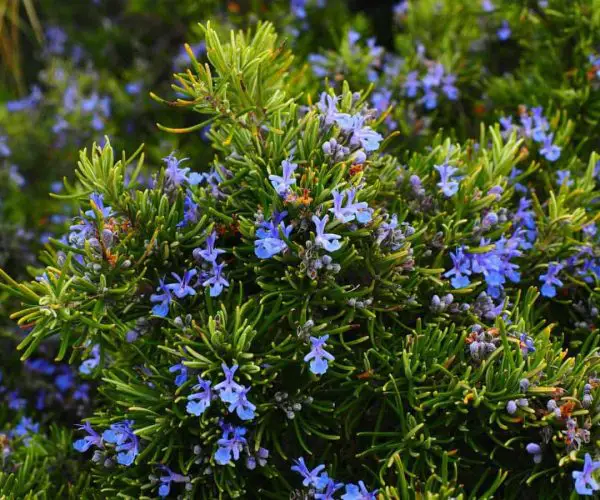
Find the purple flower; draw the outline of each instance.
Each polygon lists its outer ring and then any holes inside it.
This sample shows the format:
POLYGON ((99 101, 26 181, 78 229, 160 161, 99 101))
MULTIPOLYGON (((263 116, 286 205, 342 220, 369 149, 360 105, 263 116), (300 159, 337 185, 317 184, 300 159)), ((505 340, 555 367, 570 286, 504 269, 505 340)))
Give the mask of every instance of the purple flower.
POLYGON ((234 365, 230 368, 223 362, 221 366, 226 379, 215 386, 214 385, 214 390, 219 392, 219 396, 222 401, 228 403, 232 403, 237 400, 236 393, 243 391, 244 387, 234 381, 233 378, 235 373, 239 367, 238 365, 234 365))
POLYGON ((168 284, 165 288, 174 294, 178 298, 182 299, 189 295, 190 296, 196 295, 194 288, 189 285, 190 281, 197 273, 197 269, 186 270, 182 278, 177 273, 172 273, 173 278, 178 282, 176 283, 168 284))
POLYGON ((283 172, 283 176, 274 175, 270 175, 269 178, 273 187, 281 197, 286 197, 288 193, 291 186, 296 183, 296 179, 294 177, 294 173, 297 168, 297 164, 291 162, 291 158, 288 160, 283 160, 282 164, 283 172))
POLYGON ((126 420, 112 425, 102 435, 103 442, 114 444, 117 452, 117 462, 122 465, 126 466, 130 466, 134 461, 139 452, 139 439, 134 433, 132 427, 133 421, 126 420))
POLYGON ((209 286, 211 291, 209 292, 211 297, 216 297, 220 295, 224 287, 229 287, 229 282, 222 274, 223 269, 225 266, 225 264, 217 264, 216 262, 212 262, 213 266, 207 278, 202 284, 204 287, 209 286))
POLYGON ((340 242, 341 236, 331 233, 325 233, 325 227, 330 216, 326 215, 320 220, 316 215, 313 215, 312 220, 315 223, 317 234, 315 238, 315 243, 317 247, 324 248, 328 252, 333 252, 341 248, 341 244, 340 242))
POLYGON ((526 445, 526 452, 533 456, 533 461, 537 464, 541 462, 542 458, 542 450, 538 443, 530 443, 526 445))
POLYGON ((593 472, 600 468, 600 461, 593 461, 589 453, 586 453, 585 456, 583 470, 581 471, 573 471, 572 476, 575 481, 575 489, 579 495, 591 496, 596 491, 600 490, 600 486, 593 476, 592 477, 593 472))
POLYGON ((198 260, 201 258, 208 262, 215 262, 219 255, 225 253, 224 250, 215 248, 215 245, 217 237, 216 231, 214 231, 206 238, 206 249, 196 248, 193 252, 193 256, 198 260))
POLYGON ((338 490, 342 488, 345 485, 342 483, 337 483, 332 479, 328 479, 327 483, 326 483, 322 489, 324 491, 315 494, 314 496, 315 500, 334 500, 333 494, 338 490))
POLYGON ((416 97, 419 88, 421 84, 419 80, 417 71, 412 71, 407 74, 406 79, 404 83, 404 87, 405 93, 407 97, 412 98, 416 97))
POLYGON ((219 447, 214 456, 216 462, 221 465, 226 465, 231 461, 232 457, 235 462, 239 459, 240 454, 247 442, 244 436, 246 435, 247 429, 243 427, 226 427, 223 432, 223 437, 217 441, 219 447))
POLYGON ((448 165, 445 163, 441 165, 433 165, 440 175, 440 182, 436 184, 441 190, 446 197, 451 197, 457 193, 459 188, 459 184, 458 180, 452 177, 458 170, 457 168, 448 165))
POLYGON ((304 357, 304 361, 306 362, 310 361, 310 370, 313 374, 322 375, 328 370, 328 361, 332 361, 336 358, 328 352, 324 350, 327 341, 330 335, 325 335, 318 338, 312 336, 310 337, 311 347, 311 351, 304 357))
POLYGON ((288 248, 286 242, 280 238, 280 229, 287 239, 292 231, 292 224, 286 227, 282 220, 288 213, 284 211, 279 214, 273 214, 273 220, 269 222, 263 222, 256 233, 258 238, 255 242, 255 255, 262 259, 268 259, 288 248))
POLYGON ((180 363, 175 365, 174 365, 169 368, 169 372, 172 373, 179 372, 175 379, 175 384, 178 388, 187 381, 188 377, 188 369, 184 364, 180 363))
POLYGON ((299 458, 293 461, 296 463, 291 468, 291 470, 300 474, 303 478, 303 485, 307 487, 312 486, 318 487, 320 480, 319 474, 325 469, 325 465, 320 465, 314 468, 312 471, 308 469, 302 456, 299 458))
POLYGON ((517 409, 517 405, 515 401, 513 400, 509 400, 506 405, 506 409, 507 411, 510 415, 514 415, 516 413, 517 409))
POLYGON ((159 481, 160 479, 161 484, 158 491, 158 495, 161 497, 165 497, 169 495, 171 482, 180 483, 190 483, 190 476, 184 476, 180 474, 172 472, 168 467, 162 465, 159 467, 166 475, 160 476, 159 481))
POLYGON ((81 439, 74 442, 73 444, 73 448, 78 451, 83 453, 87 451, 91 446, 95 446, 99 448, 103 448, 102 439, 100 435, 94 430, 89 422, 86 422, 82 425, 78 425, 77 428, 86 432, 88 435, 81 439))
POLYGON ((162 160, 166 163, 165 176, 165 187, 168 189, 173 189, 178 187, 188 180, 188 176, 189 168, 179 168, 180 164, 189 158, 178 159, 174 156, 174 152, 173 152, 162 160))
POLYGON ((9 101, 6 103, 6 107, 7 111, 12 112, 17 112, 26 110, 31 109, 35 107, 39 104, 43 97, 40 89, 37 85, 33 85, 30 95, 22 99, 9 101))
POLYGON ((321 94, 320 100, 317 106, 319 110, 322 115, 323 123, 326 127, 332 125, 335 121, 336 117, 338 113, 337 104, 339 97, 333 96, 323 91, 321 94))
POLYGON ((541 292, 543 296, 548 298, 552 298, 556 296, 556 290, 555 286, 562 286, 563 282, 556 277, 563 268, 563 264, 558 263, 554 262, 549 264, 547 271, 545 274, 540 275, 539 280, 544 283, 541 289, 541 292))
POLYGON ((350 146, 362 146, 366 152, 371 152, 377 150, 383 138, 380 134, 371 129, 371 127, 364 125, 365 117, 359 114, 351 115, 344 113, 338 113, 336 116, 336 121, 343 131, 350 135, 350 146))
POLYGON ((377 496, 377 490, 370 492, 367 489, 363 481, 359 481, 357 485, 351 483, 346 485, 345 490, 345 494, 341 496, 341 500, 376 500, 377 496))
POLYGON ((198 222, 199 218, 199 207, 197 203, 195 203, 190 193, 186 193, 184 200, 184 211, 183 218, 177 225, 177 227, 184 227, 190 224, 194 224, 198 222))
POLYGON ((437 106, 437 99, 438 95, 437 92, 430 87, 424 85, 424 96, 418 101, 424 105, 425 109, 430 110, 434 110, 437 106))
POLYGON ((456 289, 463 288, 469 285, 470 283, 468 276, 471 275, 470 262, 469 258, 464 254, 464 246, 462 246, 457 248, 456 253, 450 253, 450 256, 453 262, 453 268, 448 271, 443 275, 446 277, 452 277, 451 284, 456 289))
POLYGON ((448 74, 442 78, 442 90, 446 95, 449 100, 454 101, 458 99, 459 93, 458 89, 454 84, 456 81, 456 76, 452 74, 448 74))
POLYGON ((172 297, 170 289, 165 284, 163 279, 159 279, 159 286, 156 291, 162 291, 162 294, 152 294, 150 298, 151 302, 159 302, 152 309, 152 313, 157 316, 162 317, 166 317, 169 311, 169 308, 172 301, 172 297))
POLYGON ((19 411, 25 408, 28 402, 23 398, 21 398, 18 390, 14 390, 7 393, 6 398, 8 401, 8 408, 17 411, 19 411))
POLYGON ((241 389, 235 392, 235 398, 230 404, 228 411, 234 413, 232 412, 236 412, 239 418, 243 420, 252 420, 255 416, 255 412, 256 406, 248 401, 246 396, 250 389, 243 387, 241 389))
POLYGON ((495 7, 491 0, 482 0, 481 2, 483 11, 486 12, 493 12, 495 9, 495 7))
POLYGON ((501 27, 497 30, 497 35, 499 40, 504 41, 508 40, 511 36, 512 32, 509 24, 507 20, 503 20, 501 27))
POLYGON ((551 134, 547 134, 543 140, 543 146, 540 150, 540 154, 545 157, 548 161, 553 162, 557 160, 560 156, 561 152, 561 147, 552 144, 554 133, 549 133, 551 134))
POLYGON ((372 219, 372 211, 366 202, 360 202, 354 203, 354 198, 356 194, 356 189, 352 188, 340 193, 336 190, 332 191, 334 206, 329 211, 333 213, 337 220, 347 223, 353 221, 355 218, 359 223, 366 224, 372 219), (343 208, 342 206, 345 197, 347 197, 346 204, 343 208))
POLYGON ((99 365, 100 359, 100 344, 95 344, 92 348, 90 352, 90 358, 83 361, 79 368, 79 374, 90 375, 95 368, 99 365))
POLYGON ((7 137, 3 135, 0 135, 0 157, 7 157, 11 155, 11 150, 7 144, 7 137))
POLYGON ((204 413, 211 403, 212 398, 211 381, 205 381, 198 375, 198 384, 193 387, 193 391, 198 391, 188 396, 188 402, 185 410, 190 414, 197 416, 199 416, 204 413))

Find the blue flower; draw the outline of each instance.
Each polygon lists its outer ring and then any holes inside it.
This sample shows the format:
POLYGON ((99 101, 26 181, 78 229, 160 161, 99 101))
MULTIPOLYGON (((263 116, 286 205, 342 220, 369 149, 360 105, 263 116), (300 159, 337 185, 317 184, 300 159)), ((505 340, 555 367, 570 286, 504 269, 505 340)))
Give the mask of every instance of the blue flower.
POLYGON ((528 443, 526 446, 526 451, 531 455, 532 455, 534 463, 540 463, 542 460, 542 450, 539 444, 535 443, 528 443))
POLYGON ((325 335, 318 338, 312 336, 310 337, 311 347, 311 351, 304 357, 304 361, 306 362, 310 361, 310 371, 315 374, 320 375, 324 374, 328 368, 328 361, 332 361, 336 358, 328 352, 324 350, 327 341, 330 335, 325 335))
POLYGON ((178 159, 174 156, 174 152, 173 152, 162 160, 166 163, 165 176, 165 187, 168 189, 172 189, 181 186, 184 182, 188 181, 188 176, 189 168, 181 168, 178 166, 189 158, 178 159))
POLYGON ((213 266, 211 270, 208 275, 208 277, 202 284, 204 287, 209 286, 211 291, 209 292, 211 297, 216 297, 220 295, 224 287, 229 287, 229 282, 222 274, 223 269, 225 266, 225 264, 217 264, 216 262, 212 262, 213 266))
POLYGON ((440 175, 440 182, 436 184, 441 190, 446 197, 451 197, 457 193, 459 188, 459 184, 458 179, 454 178, 453 177, 458 170, 458 169, 445 163, 441 165, 433 165, 440 175))
POLYGON ((216 462, 221 465, 226 465, 231 462, 232 456, 234 461, 238 461, 241 452, 247 443, 245 436, 247 429, 243 427, 233 427, 229 426, 224 429, 222 438, 217 441, 219 447, 214 456, 216 462))
POLYGON ((403 86, 404 86, 405 93, 407 97, 412 98, 416 97, 419 88, 421 84, 420 83, 417 71, 412 71, 407 74, 406 79, 403 86))
POLYGON ((503 20, 501 27, 497 30, 497 35, 499 40, 504 41, 508 40, 510 37, 512 33, 510 26, 507 20, 503 20))
POLYGON ((314 495, 315 500, 334 500, 333 494, 338 490, 342 488, 345 485, 342 483, 336 483, 333 479, 329 479, 325 485, 322 489, 324 491, 319 492, 314 495))
POLYGON ((130 466, 134 461, 139 452, 139 439, 134 433, 132 427, 133 421, 126 420, 112 425, 102 435, 102 439, 107 443, 114 444, 117 452, 117 462, 122 465, 126 466, 130 466))
POLYGON ((172 296, 170 291, 165 284, 163 279, 159 279, 159 286, 156 291, 162 291, 162 294, 152 294, 150 298, 151 302, 159 302, 152 309, 152 313, 157 316, 162 317, 166 317, 169 311, 169 308, 172 301, 172 296))
POLYGON ((95 446, 99 448, 103 448, 102 437, 94 430, 89 422, 86 422, 82 425, 78 425, 77 428, 86 432, 88 435, 81 439, 74 442, 73 444, 73 448, 78 451, 83 453, 87 451, 91 446, 95 446))
POLYGON ((99 364, 100 360, 100 344, 95 344, 92 348, 90 352, 90 358, 83 361, 79 368, 79 373, 86 375, 90 375, 96 368, 99 364))
POLYGON ((428 86, 424 86, 424 93, 423 97, 418 102, 422 103, 427 110, 434 110, 437 106, 437 99, 438 95, 437 92, 428 86))
POLYGON ((592 477, 593 472, 600 468, 600 461, 593 461, 589 453, 586 453, 584 461, 583 471, 573 471, 572 476, 575 481, 575 489, 579 495, 591 496, 596 491, 600 490, 600 486, 593 476, 592 477))
POLYGON ((344 113, 338 113, 336 117, 336 121, 343 131, 350 135, 350 145, 355 146, 361 145, 367 152, 371 152, 377 150, 383 138, 380 134, 371 129, 371 127, 364 125, 365 117, 359 114, 351 115, 344 113))
POLYGON ((195 203, 190 193, 186 193, 184 200, 184 209, 183 218, 177 225, 177 227, 184 227, 190 224, 194 224, 198 222, 199 218, 199 207, 197 203, 195 203))
POLYGON ((22 99, 9 101, 6 103, 6 107, 7 111, 12 112, 17 112, 26 110, 31 109, 37 106, 42 99, 42 95, 41 90, 37 85, 33 85, 30 95, 22 99))
POLYGON ((335 121, 336 117, 338 113, 337 104, 339 97, 334 96, 322 91, 319 103, 317 103, 317 107, 322 115, 323 125, 328 126, 332 125, 335 121))
POLYGON ((15 437, 23 438, 23 442, 25 446, 29 446, 30 440, 32 435, 39 432, 39 423, 34 423, 32 419, 22 416, 19 422, 15 427, 11 433, 15 437))
POLYGON ((215 386, 214 385, 214 390, 219 391, 219 396, 222 401, 228 403, 233 403, 237 398, 236 393, 241 391, 245 388, 233 380, 233 377, 238 368, 238 365, 234 365, 230 368, 223 362, 221 366, 226 379, 215 386))
POLYGON ((338 220, 345 223, 353 221, 354 219, 363 224, 370 222, 372 215, 372 211, 366 202, 362 202, 354 203, 354 198, 356 194, 356 189, 352 188, 340 193, 336 190, 332 191, 334 205, 333 208, 329 209, 338 220), (346 204, 343 208, 342 206, 345 197, 347 197, 346 204))
POLYGON ((6 397, 8 401, 8 408, 16 411, 20 411, 26 407, 27 403, 26 399, 20 397, 20 394, 18 390, 7 392, 6 397))
POLYGON ((351 483, 346 485, 345 494, 341 496, 341 500, 376 500, 377 496, 377 490, 370 492, 367 489, 363 481, 359 481, 358 486, 351 483))
POLYGON ((182 278, 177 273, 172 273, 172 275, 177 282, 178 283, 174 283, 166 285, 165 288, 171 292, 177 297, 181 299, 187 296, 193 296, 197 294, 193 287, 189 284, 191 279, 197 274, 197 270, 195 269, 186 270, 182 278))
POLYGON ((470 283, 468 276, 471 275, 470 262, 469 258, 464 254, 464 246, 462 246, 457 248, 456 253, 450 253, 450 256, 453 262, 453 268, 448 271, 443 275, 446 277, 452 277, 451 284, 456 289, 463 288, 469 285, 470 283))
POLYGON ((199 416, 204 413, 211 403, 212 398, 211 381, 205 381, 198 375, 198 380, 199 384, 195 385, 192 390, 198 391, 188 396, 188 402, 185 410, 192 415, 199 416))
POLYGON ((225 253, 225 251, 221 249, 215 248, 215 245, 217 237, 216 231, 214 231, 206 238, 206 249, 197 248, 193 250, 193 254, 194 258, 199 259, 203 259, 208 262, 215 262, 219 255, 225 253))
POLYGON ((303 478, 303 485, 307 487, 312 486, 318 487, 320 483, 320 478, 319 474, 325 469, 325 465, 322 464, 316 467, 312 470, 308 469, 302 456, 294 461, 296 464, 291 467, 291 470, 300 474, 303 478))
POLYGON ((256 233, 258 238, 255 242, 255 255, 262 259, 268 259, 288 248, 287 243, 281 238, 279 233, 280 229, 286 238, 289 238, 292 231, 292 224, 286 227, 282 220, 288 213, 284 211, 279 214, 273 214, 273 220, 269 222, 263 222, 256 233))
POLYGON ((296 183, 296 179, 294 177, 294 173, 297 168, 297 164, 291 162, 291 158, 288 160, 283 160, 282 164, 283 172, 283 176, 273 175, 269 175, 269 179, 272 185, 277 192, 280 196, 285 198, 289 192, 291 186, 296 183))
POLYGON ((246 396, 250 389, 250 388, 241 387, 243 388, 235 392, 235 398, 230 404, 228 411, 234 413, 232 412, 236 412, 239 418, 243 420, 252 420, 255 416, 255 412, 256 406, 248 401, 246 396))
POLYGON ((11 155, 11 150, 7 144, 7 137, 3 135, 0 135, 0 157, 7 157, 11 155))
POLYGON ((552 144, 554 133, 549 133, 551 134, 547 134, 543 140, 543 146, 540 150, 540 154, 545 157, 548 161, 553 162, 560 158, 561 151, 561 147, 552 144))
POLYGON ((442 82, 442 90, 446 95, 449 100, 454 101, 458 99, 459 93, 458 89, 454 84, 456 81, 456 76, 450 73, 443 77, 442 82))
POLYGON ((188 379, 188 369, 184 364, 180 363, 174 365, 169 368, 169 372, 172 373, 179 372, 175 379, 175 384, 178 388, 185 383, 188 379))
POLYGON ((331 233, 325 233, 325 227, 329 219, 328 215, 324 215, 323 219, 319 219, 316 215, 313 215, 312 220, 315 224, 317 233, 315 239, 315 243, 317 247, 324 248, 328 252, 333 252, 341 248, 341 244, 340 242, 341 236, 331 233))
POLYGON ((558 263, 554 262, 549 264, 547 271, 545 274, 540 275, 539 280, 544 283, 541 289, 541 292, 543 296, 548 298, 552 298, 556 296, 556 290, 555 286, 562 286, 563 282, 556 277, 563 268, 563 264, 558 263))
POLYGON ((169 495, 171 482, 180 483, 190 483, 190 476, 184 476, 180 474, 172 472, 168 467, 162 465, 158 467, 167 474, 159 477, 161 484, 159 488, 158 493, 160 497, 165 497, 169 495))
POLYGON ((522 333, 519 338, 521 351, 524 357, 527 357, 527 355, 536 351, 535 345, 533 339, 529 336, 524 333, 522 333))

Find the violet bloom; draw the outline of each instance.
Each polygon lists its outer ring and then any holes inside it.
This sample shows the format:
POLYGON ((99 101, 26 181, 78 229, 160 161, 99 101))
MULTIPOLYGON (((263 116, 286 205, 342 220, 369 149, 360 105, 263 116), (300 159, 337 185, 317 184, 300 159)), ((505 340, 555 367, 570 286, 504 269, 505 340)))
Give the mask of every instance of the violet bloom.
POLYGON ((175 384, 178 388, 185 383, 188 379, 188 369, 184 364, 180 363, 175 365, 174 365, 169 368, 169 372, 172 373, 179 372, 175 379, 175 384))
POLYGON ((567 170, 558 170, 557 172, 556 170, 557 183, 560 187, 561 186, 565 183, 568 187, 573 185, 573 180, 571 180, 570 175, 571 177, 571 172, 567 170))
POLYGON ((280 229, 286 238, 289 238, 292 231, 292 225, 285 226, 283 220, 287 213, 285 211, 278 214, 273 214, 273 220, 269 222, 263 222, 260 228, 255 232, 258 238, 255 242, 255 255, 262 259, 268 259, 288 248, 287 244, 284 240, 280 238, 280 229))
POLYGON ((320 479, 319 474, 325 469, 325 465, 322 464, 316 467, 312 470, 308 469, 302 456, 294 461, 296 463, 291 468, 291 470, 300 474, 303 478, 303 484, 305 487, 312 486, 316 486, 320 483, 320 479))
POLYGON ((600 468, 600 461, 593 461, 589 453, 586 453, 585 456, 583 470, 581 471, 573 471, 572 476, 575 481, 575 489, 579 495, 590 496, 594 494, 594 492, 600 490, 600 486, 593 476, 593 472, 600 468))
POLYGON ((181 299, 187 296, 193 296, 197 294, 193 287, 189 284, 191 279, 197 274, 197 270, 195 269, 186 270, 182 278, 177 273, 172 273, 173 278, 178 282, 176 283, 168 284, 165 288, 173 293, 176 297, 181 299))
POLYGON ((338 113, 336 116, 336 121, 343 131, 350 135, 350 146, 357 146, 361 145, 367 152, 371 152, 377 150, 383 138, 380 134, 376 132, 370 127, 364 125, 365 117, 359 114, 352 115, 352 116, 346 113, 338 113))
POLYGON ((434 165, 434 168, 439 172, 440 176, 440 182, 436 184, 441 190, 446 197, 451 197, 457 193, 459 188, 459 183, 457 179, 452 177, 458 170, 457 168, 448 165, 444 163, 445 164, 439 165, 434 165))
POLYGON ((313 374, 322 375, 328 370, 328 361, 332 361, 336 358, 328 352, 324 350, 327 341, 330 335, 325 335, 318 338, 312 336, 310 337, 311 347, 311 351, 304 357, 304 361, 306 362, 310 361, 310 370, 313 374))
POLYGON ((419 80, 417 71, 412 71, 407 74, 404 84, 405 95, 410 98, 416 97, 419 88, 421 84, 419 80))
POLYGON ((538 443, 529 443, 526 447, 526 451, 531 455, 532 455, 534 463, 539 464, 542 460, 542 450, 538 443))
POLYGON ((282 164, 283 172, 283 176, 274 175, 270 175, 269 178, 273 187, 281 197, 286 197, 289 192, 291 186, 296 183, 296 179, 294 177, 294 173, 297 168, 297 164, 291 162, 291 157, 290 160, 283 160, 282 164))
POLYGON ((161 485, 158 491, 158 495, 161 497, 165 497, 169 495, 171 482, 180 483, 190 483, 190 476, 184 476, 180 474, 172 472, 167 466, 161 465, 160 468, 166 475, 160 476, 159 481, 160 479, 161 485))
POLYGON ((453 262, 453 268, 448 271, 444 274, 444 277, 452 277, 451 283, 455 289, 464 288, 470 284, 470 280, 467 276, 471 275, 470 262, 469 258, 464 254, 464 246, 462 246, 457 248, 456 253, 450 253, 450 256, 453 262))
POLYGON ((351 483, 346 485, 345 490, 345 494, 341 496, 341 500, 376 500, 378 489, 371 492, 368 491, 363 481, 359 481, 357 485, 351 483))
POLYGON ((95 344, 92 348, 90 354, 90 358, 83 361, 79 368, 79 374, 90 375, 96 368, 99 364, 101 356, 100 353, 100 344, 95 344))
POLYGON ((457 101, 459 94, 459 92, 456 86, 454 85, 457 79, 455 75, 451 74, 448 74, 442 78, 442 90, 445 94, 448 99, 452 101, 457 101))
POLYGON ((501 27, 497 30, 497 35, 499 40, 504 41, 508 40, 511 36, 512 32, 509 24, 507 20, 503 20, 501 27))
POLYGON ((418 102, 422 103, 427 110, 434 110, 437 106, 437 99, 438 95, 436 91, 432 87, 424 85, 424 93, 423 97, 418 102))
POLYGON ((0 135, 0 157, 9 157, 11 154, 11 150, 7 144, 7 137, 3 135, 0 135))
POLYGON ((215 262, 219 255, 225 253, 225 251, 221 249, 215 248, 215 245, 217 237, 216 231, 214 231, 206 238, 206 249, 197 248, 193 250, 193 254, 194 258, 199 259, 203 259, 208 262, 215 262))
POLYGON ((122 465, 126 466, 130 466, 134 461, 139 452, 139 439, 134 433, 132 427, 133 421, 126 420, 112 425, 102 435, 103 442, 114 444, 117 452, 117 462, 122 465))
POLYGON ((246 435, 247 429, 243 427, 237 427, 229 428, 229 427, 224 430, 222 438, 217 441, 219 447, 214 456, 216 462, 220 465, 227 465, 231 460, 238 461, 240 454, 247 442, 244 436, 246 435))
POLYGON ((317 103, 317 107, 322 115, 323 125, 328 126, 332 125, 335 121, 337 113, 338 113, 337 104, 339 97, 334 96, 322 91, 319 103, 317 103))
POLYGON ((552 298, 556 296, 556 290, 555 286, 562 286, 563 282, 556 277, 563 268, 563 264, 558 263, 554 262, 549 264, 547 271, 545 274, 540 275, 539 280, 544 283, 541 289, 541 292, 543 296, 548 298, 552 298))
POLYGON ((188 176, 189 168, 181 168, 178 166, 189 158, 178 159, 174 156, 174 152, 173 152, 162 160, 166 163, 165 176, 165 187, 168 189, 172 189, 181 186, 184 182, 188 180, 188 176))
POLYGON ((315 500, 335 500, 333 495, 337 490, 341 489, 344 485, 343 483, 337 483, 332 479, 328 479, 327 483, 323 486, 322 491, 314 495, 315 500))
POLYGON ((196 392, 188 396, 188 402, 186 408, 187 413, 197 416, 199 416, 204 413, 211 403, 212 398, 211 381, 205 381, 198 375, 198 380, 199 384, 195 385, 192 390, 196 392))
POLYGON ((194 224, 198 222, 199 218, 199 206, 195 202, 190 194, 186 193, 184 200, 184 209, 183 218, 177 225, 177 227, 184 227, 190 224, 194 224))
POLYGON ((255 412, 256 406, 250 402, 248 400, 246 396, 250 389, 251 388, 241 387, 243 388, 235 393, 235 398, 230 404, 228 411, 232 413, 236 412, 239 418, 243 420, 252 420, 255 416, 255 412))
POLYGON ((77 429, 87 432, 88 435, 83 438, 78 440, 73 443, 73 448, 78 451, 82 453, 87 451, 91 446, 95 446, 99 448, 103 448, 102 439, 100 435, 94 430, 89 422, 86 422, 82 425, 77 425, 77 429))
POLYGON ((315 224, 317 233, 315 239, 315 243, 317 247, 324 248, 328 252, 333 252, 341 248, 341 244, 340 242, 341 236, 331 233, 325 233, 325 227, 330 216, 326 215, 320 220, 316 215, 313 215, 312 220, 315 224))
POLYGON ((555 134, 551 133, 546 135, 543 141, 543 146, 540 150, 540 154, 545 157, 548 161, 553 162, 560 158, 561 151, 561 147, 552 144, 554 135, 555 134))
POLYGON ((170 289, 165 284, 163 279, 159 279, 159 286, 156 291, 163 291, 159 294, 152 294, 150 298, 151 302, 158 302, 158 304, 154 305, 152 309, 152 313, 157 316, 162 317, 166 317, 169 311, 170 305, 172 301, 172 297, 170 289))
POLYGON ((229 282, 222 274, 223 269, 225 266, 225 264, 217 264, 216 262, 212 262, 213 266, 207 278, 202 284, 204 287, 209 286, 211 291, 209 293, 211 297, 216 297, 220 295, 224 287, 229 287, 229 282))
POLYGON ((240 392, 245 388, 234 381, 233 378, 235 373, 239 367, 238 365, 234 365, 230 368, 223 362, 221 366, 226 379, 215 386, 214 385, 214 390, 219 392, 219 396, 222 401, 228 403, 233 403, 237 398, 236 393, 240 392))

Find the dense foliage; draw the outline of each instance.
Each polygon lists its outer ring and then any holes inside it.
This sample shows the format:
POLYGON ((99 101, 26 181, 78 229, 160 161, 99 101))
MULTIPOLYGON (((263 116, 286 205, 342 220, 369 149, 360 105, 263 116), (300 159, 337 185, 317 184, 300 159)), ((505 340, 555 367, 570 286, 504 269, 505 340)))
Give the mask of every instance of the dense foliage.
POLYGON ((33 83, 26 96, 12 96, 0 112, 0 200, 3 334, 0 338, 0 494, 8 498, 306 498, 347 500, 385 498, 572 498, 597 492, 600 363, 598 321, 600 158, 596 153, 600 99, 600 4, 596 1, 403 1, 386 10, 353 14, 340 2, 293 0, 289 2, 181 2, 172 10, 142 1, 97 6, 104 23, 86 14, 90 6, 58 8, 45 22, 46 42, 25 76, 33 83), (59 25, 70 13, 82 26, 59 25))

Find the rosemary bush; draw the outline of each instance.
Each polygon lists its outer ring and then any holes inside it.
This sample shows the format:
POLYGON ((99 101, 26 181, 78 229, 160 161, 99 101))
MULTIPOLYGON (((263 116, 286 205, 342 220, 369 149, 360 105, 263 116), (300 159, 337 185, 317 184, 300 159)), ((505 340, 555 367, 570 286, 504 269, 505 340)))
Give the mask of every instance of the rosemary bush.
POLYGON ((594 494, 598 433, 598 279, 600 275, 597 222, 600 157, 594 152, 598 60, 594 48, 595 2, 423 2, 399 2, 394 9, 394 47, 381 47, 369 36, 370 22, 361 15, 334 37, 331 48, 317 46, 310 36, 285 43, 329 5, 324 2, 292 2, 289 14, 267 13, 287 35, 279 37, 273 24, 249 17, 250 29, 230 32, 209 22, 198 27, 206 48, 201 55, 187 45, 188 67, 176 75, 171 89, 150 94, 162 119, 156 142, 118 154, 108 136, 81 151, 75 172, 53 199, 75 208, 67 230, 50 238, 39 258, 45 267, 30 265, 31 280, 21 280, 6 264, 0 274, 17 323, 25 333, 18 347, 25 364, 21 367, 10 355, 11 334, 3 363, 0 492, 8 497, 180 498, 572 498, 594 494), (42 402, 31 420, 27 400, 42 402))

